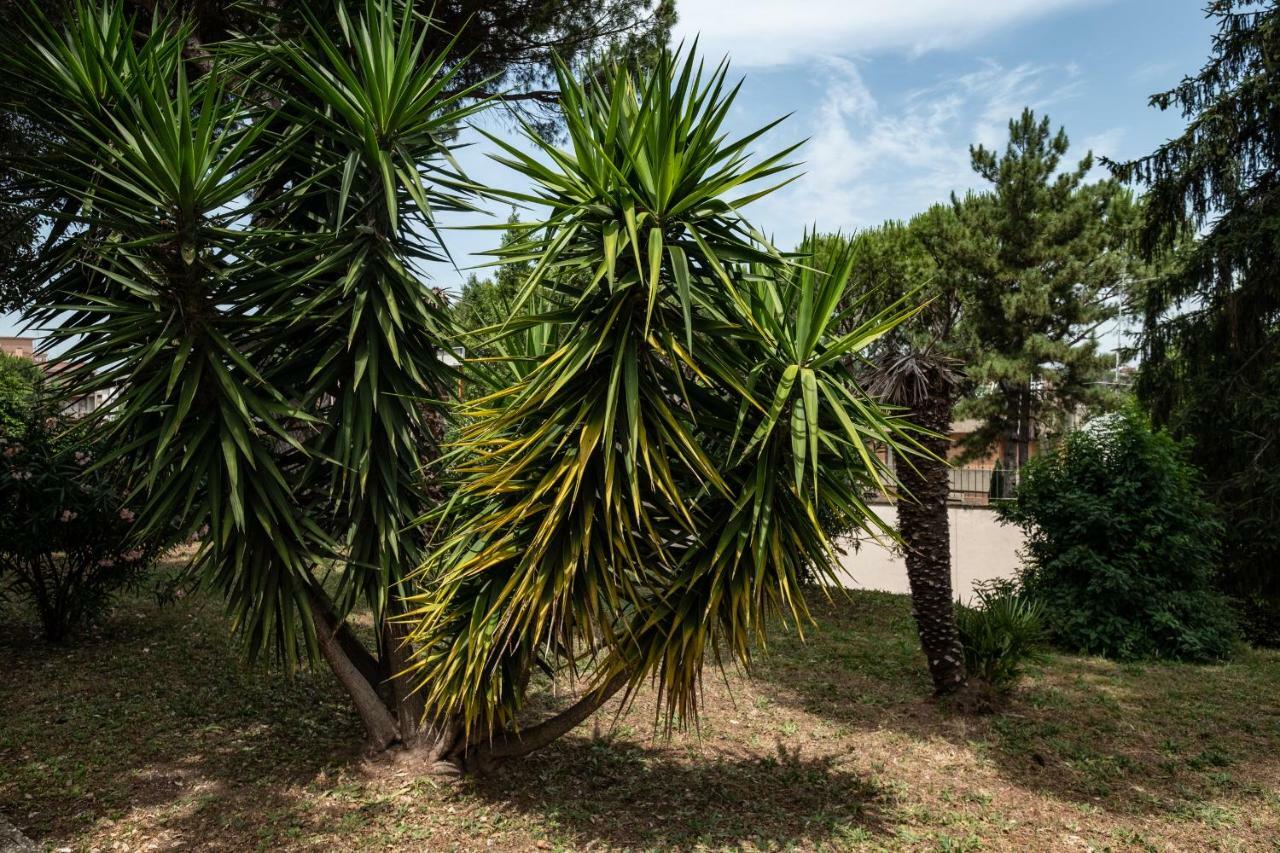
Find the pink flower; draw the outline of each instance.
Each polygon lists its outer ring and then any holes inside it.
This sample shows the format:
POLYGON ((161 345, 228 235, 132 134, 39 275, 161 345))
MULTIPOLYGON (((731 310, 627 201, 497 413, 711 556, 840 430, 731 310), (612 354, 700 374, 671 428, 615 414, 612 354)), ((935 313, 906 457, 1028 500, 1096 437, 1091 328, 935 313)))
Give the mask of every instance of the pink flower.
POLYGON ((92 458, 89 454, 82 451, 75 451, 74 458, 76 463, 82 466, 86 464, 92 458))
POLYGON ((134 512, 127 508, 121 508, 118 514, 120 519, 126 523, 130 523, 134 521, 136 517, 134 512))
POLYGON ((126 562, 132 562, 138 560, 143 556, 143 552, 139 549, 133 549, 121 555, 121 559, 126 562))
POLYGON ((68 510, 63 510, 59 517, 62 522, 69 522, 75 519, 78 515, 74 511, 68 510))

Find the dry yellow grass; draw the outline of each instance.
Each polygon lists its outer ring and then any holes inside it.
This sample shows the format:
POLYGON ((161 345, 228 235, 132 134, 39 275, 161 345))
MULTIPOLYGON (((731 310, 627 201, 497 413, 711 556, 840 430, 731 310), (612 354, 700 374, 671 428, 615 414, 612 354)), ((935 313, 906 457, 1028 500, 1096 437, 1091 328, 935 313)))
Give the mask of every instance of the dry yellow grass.
POLYGON ((1280 654, 1254 651, 1219 666, 1128 665, 1060 655, 1032 674, 1004 714, 980 718, 951 716, 923 699, 928 686, 902 596, 857 593, 815 608, 820 625, 803 643, 782 633, 752 678, 708 679, 701 728, 666 739, 653 737, 651 696, 643 695, 619 717, 614 706, 562 743, 489 777, 451 785, 419 774, 410 766, 360 760, 358 722, 325 673, 303 674, 289 682, 238 663, 215 602, 197 596, 161 609, 142 599, 126 600, 94 638, 67 649, 39 645, 6 613, 0 648, 7 665, 0 686, 0 812, 45 846, 78 849, 336 850, 713 849, 960 850, 1277 850, 1280 836, 1280 654))

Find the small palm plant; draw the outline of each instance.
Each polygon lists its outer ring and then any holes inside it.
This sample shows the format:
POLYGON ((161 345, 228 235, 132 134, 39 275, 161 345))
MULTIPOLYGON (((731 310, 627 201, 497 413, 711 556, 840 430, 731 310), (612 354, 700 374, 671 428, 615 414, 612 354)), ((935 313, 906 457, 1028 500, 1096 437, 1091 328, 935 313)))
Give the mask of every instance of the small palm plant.
POLYGON ((972 606, 957 606, 956 621, 964 651, 966 670, 971 678, 978 678, 1002 694, 1014 689, 1027 664, 1042 664, 1047 660, 1048 635, 1043 604, 1016 588, 1016 584, 1005 582, 981 586, 975 590, 976 600, 972 606))

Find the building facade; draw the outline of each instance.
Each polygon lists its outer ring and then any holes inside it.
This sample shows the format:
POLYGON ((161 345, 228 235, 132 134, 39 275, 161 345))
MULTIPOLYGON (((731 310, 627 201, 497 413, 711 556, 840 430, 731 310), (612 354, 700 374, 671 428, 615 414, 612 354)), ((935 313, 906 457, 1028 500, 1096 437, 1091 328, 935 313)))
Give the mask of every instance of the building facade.
MULTIPOLYGON (((39 352, 38 339, 23 337, 0 337, 0 351, 7 355, 28 359, 42 366, 49 383, 58 384, 58 376, 70 366, 64 361, 48 360, 43 352, 39 352)), ((107 405, 114 393, 113 389, 107 388, 88 393, 76 393, 74 389, 68 389, 63 396, 65 401, 63 413, 73 417, 82 417, 93 413, 107 405)))

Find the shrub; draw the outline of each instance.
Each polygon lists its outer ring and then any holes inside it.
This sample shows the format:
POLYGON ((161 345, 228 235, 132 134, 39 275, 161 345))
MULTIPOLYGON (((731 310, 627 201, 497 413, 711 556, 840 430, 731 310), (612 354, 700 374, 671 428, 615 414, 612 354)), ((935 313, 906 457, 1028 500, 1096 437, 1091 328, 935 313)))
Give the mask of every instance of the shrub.
POLYGON ((0 352, 0 438, 21 431, 30 416, 41 375, 41 369, 30 360, 6 354, 0 352))
POLYGON ((47 640, 58 641, 102 612, 116 592, 137 580, 156 560, 165 543, 161 536, 141 540, 132 535, 134 512, 123 500, 110 470, 91 466, 97 450, 86 441, 83 427, 62 417, 31 415, 20 430, 8 430, 0 439, 0 597, 25 599, 35 609, 47 640))
POLYGON ((1252 645, 1269 648, 1280 648, 1280 601, 1261 595, 1250 595, 1246 594, 1229 597, 1242 634, 1252 645))
POLYGON ((957 608, 956 621, 964 651, 966 669, 970 676, 981 678, 999 691, 1007 691, 1013 687, 1021 676, 1025 665, 1044 662, 1047 642, 1043 605, 1039 601, 1021 593, 1010 584, 995 583, 976 589, 978 606, 961 606, 957 608))
POLYGON ((1027 535, 1022 588, 1044 603, 1047 624, 1054 642, 1072 650, 1124 659, 1156 657, 1190 660, 1212 660, 1229 656, 1236 630, 1226 600, 1212 588, 1221 529, 1204 497, 1198 473, 1186 460, 1184 448, 1166 433, 1153 431, 1143 415, 1132 410, 1095 421, 1028 465, 1012 503, 997 508, 1003 520, 1019 525, 1027 535))

